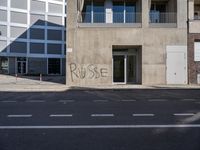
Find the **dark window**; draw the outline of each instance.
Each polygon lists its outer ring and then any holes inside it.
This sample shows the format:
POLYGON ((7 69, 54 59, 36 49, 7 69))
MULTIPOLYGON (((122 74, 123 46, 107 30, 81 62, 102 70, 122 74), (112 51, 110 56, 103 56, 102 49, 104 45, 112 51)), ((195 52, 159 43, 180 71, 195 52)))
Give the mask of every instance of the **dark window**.
POLYGON ((122 1, 118 2, 113 2, 113 22, 116 23, 124 23, 124 2, 122 1))
POLYGON ((125 14, 126 20, 125 18, 126 22, 127 23, 131 23, 136 22, 136 16, 135 3, 133 2, 126 2, 125 8, 126 16, 125 14))
POLYGON ((82 13, 82 19, 83 21, 81 22, 86 23, 91 23, 91 4, 92 6, 91 1, 89 1, 91 2, 87 1, 84 3, 84 7, 82 13))
POLYGON ((93 5, 93 22, 96 23, 101 23, 105 22, 105 15, 104 2, 100 2, 96 1, 96 3, 94 0, 93 5))
POLYGON ((61 74, 60 69, 61 71, 61 68, 60 63, 61 65, 60 59, 56 58, 49 58, 48 61, 48 74, 61 74))

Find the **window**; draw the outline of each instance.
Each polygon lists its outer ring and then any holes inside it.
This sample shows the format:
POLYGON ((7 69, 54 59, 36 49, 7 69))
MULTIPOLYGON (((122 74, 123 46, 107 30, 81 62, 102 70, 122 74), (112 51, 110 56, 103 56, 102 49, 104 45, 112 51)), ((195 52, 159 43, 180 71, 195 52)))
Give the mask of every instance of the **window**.
POLYGON ((135 2, 127 1, 129 2, 119 1, 115 1, 117 2, 113 2, 113 22, 116 23, 132 23, 136 22, 136 9, 135 2))
POLYGON ((9 69, 8 65, 9 63, 8 62, 8 58, 6 57, 0 57, 0 74, 8 74, 8 67, 9 69))
POLYGON ((22 27, 17 27, 11 26, 10 30, 11 34, 11 37, 14 38, 25 38, 26 40, 27 36, 27 29, 22 27))
POLYGON ((7 50, 7 42, 3 40, 0 40, 0 52, 5 52, 6 54, 7 50))
POLYGON ((194 45, 194 61, 200 61, 200 42, 195 42, 194 45))
POLYGON ((48 40, 54 40, 61 41, 62 39, 62 31, 60 30, 48 30, 48 40))
POLYGON ((82 14, 82 19, 83 21, 81 22, 86 23, 91 23, 91 14, 92 6, 91 1, 86 1, 84 4, 84 6, 82 14))
POLYGON ((11 22, 14 23, 18 23, 27 24, 27 14, 25 13, 15 12, 11 12, 11 22))
POLYGON ((34 0, 31 0, 31 11, 44 12, 45 12, 46 8, 45 10, 45 2, 38 1, 34 0))
POLYGON ((60 67, 61 63, 61 62, 59 58, 49 58, 48 61, 48 74, 55 74, 53 75, 57 74, 61 74, 61 65, 60 67))
POLYGON ((93 4, 93 22, 96 23, 104 23, 105 21, 105 15, 104 2, 94 1, 93 4))
POLYGON ((7 11, 3 10, 0 10, 0 21, 4 21, 7 22, 7 11))
POLYGON ((7 37, 7 26, 1 25, 0 26, 0 37, 7 37))
POLYGON ((61 55, 62 53, 62 44, 48 44, 47 46, 47 50, 48 54, 56 54, 61 55))
POLYGON ((31 39, 35 39, 44 40, 45 38, 45 31, 46 30, 42 29, 31 28, 30 31, 30 37, 31 39))
POLYGON ((50 16, 49 14, 48 19, 48 26, 58 26, 62 27, 62 17, 58 16, 50 16))
POLYGON ((27 0, 11 0, 11 7, 14 8, 23 9, 27 9, 27 0))
POLYGON ((7 0, 0 0, 0 6, 7 7, 7 0))
POLYGON ((45 53, 45 49, 44 51, 45 47, 45 44, 41 43, 30 43, 30 53, 43 54, 45 53))
POLYGON ((10 52, 15 53, 27 53, 27 43, 25 42, 20 42, 14 41, 16 42, 12 42, 10 45, 10 52))
POLYGON ((63 12, 63 6, 61 5, 50 3, 49 4, 49 12, 52 13, 58 13, 62 14, 63 12))
POLYGON ((113 22, 116 23, 124 23, 124 2, 122 1, 118 1, 120 2, 113 2, 113 22))
POLYGON ((45 20, 45 16, 44 15, 32 14, 30 16, 30 21, 32 25, 45 25, 45 21, 43 20, 45 20))

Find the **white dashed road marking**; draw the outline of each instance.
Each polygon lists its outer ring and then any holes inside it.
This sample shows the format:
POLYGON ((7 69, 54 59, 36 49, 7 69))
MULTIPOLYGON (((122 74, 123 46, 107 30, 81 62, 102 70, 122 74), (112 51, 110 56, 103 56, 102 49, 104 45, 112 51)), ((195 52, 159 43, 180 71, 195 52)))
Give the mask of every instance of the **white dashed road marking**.
POLYGON ((183 99, 180 101, 195 101, 197 99, 183 99))
POLYGON ((193 113, 177 113, 172 115, 176 116, 192 116, 196 114, 193 113))
POLYGON ((91 117, 114 117, 114 114, 91 114, 91 117))
POLYGON ((108 100, 93 100, 93 102, 108 102, 108 100))
POLYGON ((60 100, 57 102, 66 103, 71 103, 76 101, 74 100, 60 100))
POLYGON ((73 117, 73 114, 50 114, 52 115, 48 115, 51 117, 73 117))
POLYGON ((152 117, 156 115, 153 114, 133 114, 134 117, 152 117))
POLYGON ((7 115, 7 117, 12 118, 25 118, 32 117, 32 115, 30 114, 26 114, 28 115, 7 115))
POLYGON ((9 101, 0 101, 3 103, 14 103, 18 101, 11 101, 7 100, 9 101))
POLYGON ((163 102, 168 100, 166 99, 150 99, 147 101, 152 102, 163 102))
POLYGON ((125 102, 135 102, 137 100, 127 100, 129 99, 125 100, 125 99, 120 101, 125 102))
POLYGON ((25 102, 34 103, 42 103, 46 101, 44 100, 28 100, 25 102))

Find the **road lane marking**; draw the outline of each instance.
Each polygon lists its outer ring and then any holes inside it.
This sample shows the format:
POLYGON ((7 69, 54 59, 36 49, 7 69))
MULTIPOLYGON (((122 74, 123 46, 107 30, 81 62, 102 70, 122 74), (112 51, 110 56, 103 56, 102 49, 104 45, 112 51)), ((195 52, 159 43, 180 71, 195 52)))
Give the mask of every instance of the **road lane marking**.
POLYGON ((152 117, 156 115, 153 114, 131 114, 135 117, 152 117))
POLYGON ((176 113, 172 115, 176 116, 192 116, 196 114, 193 113, 176 113))
POLYGON ((125 102, 135 102, 137 100, 130 100, 126 99, 128 100, 125 99, 120 101, 125 102))
POLYGON ((196 101, 196 99, 183 99, 180 101, 196 101))
POLYGON ((18 101, 5 100, 6 101, 0 101, 3 103, 14 103, 18 101))
POLYGON ((28 100, 25 102, 32 103, 42 103, 46 101, 44 100, 28 100))
POLYGON ((167 99, 148 99, 149 102, 160 102, 169 101, 167 99))
POLYGON ((7 129, 124 129, 128 128, 130 129, 139 128, 137 129, 144 128, 200 128, 200 124, 169 124, 167 125, 67 125, 49 126, 0 126, 1 131, 2 130, 7 129))
POLYGON ((91 114, 91 117, 114 117, 114 114, 91 114))
POLYGON ((108 100, 93 100, 93 102, 108 102, 108 100))
POLYGON ((76 101, 74 100, 60 100, 57 102, 66 103, 71 103, 76 101))
POLYGON ((12 118, 25 118, 32 117, 32 115, 28 114, 26 115, 7 115, 7 117, 12 118))
POLYGON ((50 117, 73 117, 73 114, 52 114, 50 115, 48 116, 50 117))

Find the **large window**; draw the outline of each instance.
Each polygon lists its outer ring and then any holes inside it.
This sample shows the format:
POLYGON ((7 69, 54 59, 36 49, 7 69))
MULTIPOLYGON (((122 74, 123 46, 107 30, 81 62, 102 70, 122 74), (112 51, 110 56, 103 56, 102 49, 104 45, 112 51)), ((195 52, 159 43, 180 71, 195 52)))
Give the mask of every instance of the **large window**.
POLYGON ((56 75, 57 74, 61 74, 61 65, 60 67, 61 63, 61 62, 59 58, 49 58, 48 61, 48 74, 52 74, 56 75))
POLYGON ((6 57, 0 57, 0 74, 8 74, 8 58, 6 57))
POLYGON ((85 2, 82 14, 82 18, 84 23, 104 23, 105 21, 105 14, 104 1, 100 2, 102 1, 95 0, 93 1, 87 1, 85 2))
POLYGON ((104 23, 105 21, 105 15, 104 2, 102 2, 94 1, 93 4, 93 22, 96 23, 104 23))
POLYGON ((131 1, 115 1, 117 2, 113 2, 113 22, 116 23, 135 23, 136 21, 136 14, 137 16, 136 10, 136 6, 135 2, 131 1))

